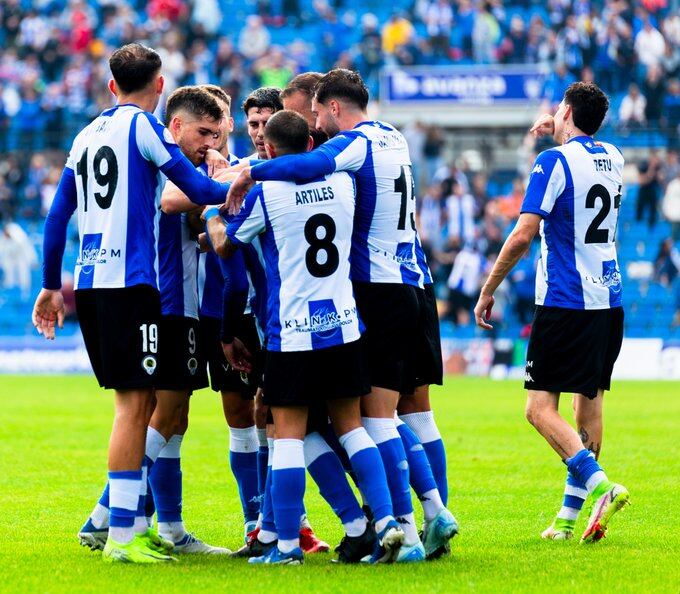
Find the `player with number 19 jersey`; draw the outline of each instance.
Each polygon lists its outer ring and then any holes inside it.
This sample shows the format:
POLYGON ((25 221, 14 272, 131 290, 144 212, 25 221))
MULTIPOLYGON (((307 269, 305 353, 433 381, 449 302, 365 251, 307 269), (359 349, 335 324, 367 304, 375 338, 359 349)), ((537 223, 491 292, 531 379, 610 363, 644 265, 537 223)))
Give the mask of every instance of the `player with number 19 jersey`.
POLYGON ((594 141, 591 136, 574 137, 564 145, 546 150, 539 155, 532 170, 521 212, 541 215, 541 257, 536 278, 536 304, 571 309, 599 310, 622 306, 622 282, 616 252, 616 230, 622 187, 623 156, 615 146, 604 142, 594 141))

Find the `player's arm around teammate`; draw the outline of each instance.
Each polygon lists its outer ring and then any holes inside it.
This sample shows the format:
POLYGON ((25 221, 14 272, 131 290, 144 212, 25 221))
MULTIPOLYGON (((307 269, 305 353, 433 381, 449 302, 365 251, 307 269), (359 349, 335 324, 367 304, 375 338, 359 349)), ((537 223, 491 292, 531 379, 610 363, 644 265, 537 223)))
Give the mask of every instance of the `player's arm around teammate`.
POLYGON ((621 305, 621 279, 616 257, 615 236, 621 194, 623 159, 617 148, 609 144, 597 142, 591 137, 600 127, 609 105, 605 94, 595 84, 575 83, 568 88, 555 116, 542 116, 531 129, 535 135, 550 134, 560 146, 543 152, 536 159, 517 226, 509 236, 481 292, 475 311, 476 322, 481 328, 490 329, 488 321, 494 303, 493 294, 527 248, 540 224, 542 247, 541 267, 537 273, 536 311, 527 353, 525 387, 528 391, 526 417, 567 465, 569 471, 563 507, 552 526, 543 533, 544 538, 564 539, 572 537, 576 518, 586 496, 591 493, 596 502, 581 542, 595 542, 604 536, 611 516, 629 500, 626 488, 608 480, 597 461, 601 440, 601 416, 603 391, 609 389, 613 366, 620 350, 623 330, 623 313, 621 305), (558 413, 560 392, 574 392, 578 434, 558 413))

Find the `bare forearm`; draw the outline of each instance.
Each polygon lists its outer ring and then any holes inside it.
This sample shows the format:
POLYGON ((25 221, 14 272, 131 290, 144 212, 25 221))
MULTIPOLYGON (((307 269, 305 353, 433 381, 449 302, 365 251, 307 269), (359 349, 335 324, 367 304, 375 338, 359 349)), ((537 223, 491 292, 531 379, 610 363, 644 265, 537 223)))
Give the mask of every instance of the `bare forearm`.
POLYGON ((226 233, 226 224, 222 218, 217 216, 209 219, 206 224, 206 230, 209 236, 210 242, 214 250, 220 257, 224 258, 228 257, 236 250, 236 246, 230 241, 226 233))
POLYGON ((164 213, 169 214, 174 214, 191 211, 196 208, 196 204, 190 201, 188 197, 176 186, 173 184, 167 183, 161 198, 161 208, 164 213))

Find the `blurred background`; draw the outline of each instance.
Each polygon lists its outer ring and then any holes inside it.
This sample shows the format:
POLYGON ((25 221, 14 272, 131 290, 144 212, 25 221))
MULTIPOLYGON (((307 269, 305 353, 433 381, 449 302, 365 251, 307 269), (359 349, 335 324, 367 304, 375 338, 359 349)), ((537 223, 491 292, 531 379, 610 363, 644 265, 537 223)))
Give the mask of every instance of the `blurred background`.
POLYGON ((537 243, 497 293, 493 334, 482 334, 472 323, 471 311, 485 276, 518 215, 530 167, 537 152, 551 146, 550 138, 536 142, 526 132, 538 114, 555 109, 568 85, 575 80, 596 81, 611 97, 610 115, 597 138, 619 145, 627 162, 617 238, 626 306, 626 339, 617 370, 618 377, 680 378, 680 15, 677 1, 571 0, 397 0, 387 3, 376 0, 195 0, 105 0, 98 2, 54 0, 1 0, 0 9, 0 373, 90 371, 75 317, 71 275, 77 254, 77 228, 72 220, 64 263, 64 286, 68 315, 67 325, 53 344, 38 338, 30 322, 32 303, 40 287, 42 229, 71 141, 77 132, 113 102, 107 88, 109 53, 124 43, 141 40, 161 53, 167 93, 183 84, 217 83, 231 93, 236 127, 230 147, 238 157, 252 153, 239 104, 252 89, 262 85, 282 87, 298 72, 344 67, 359 70, 372 92, 371 115, 399 126, 409 141, 417 186, 419 230, 436 280, 447 372, 499 377, 522 376, 526 342, 532 317, 537 243))

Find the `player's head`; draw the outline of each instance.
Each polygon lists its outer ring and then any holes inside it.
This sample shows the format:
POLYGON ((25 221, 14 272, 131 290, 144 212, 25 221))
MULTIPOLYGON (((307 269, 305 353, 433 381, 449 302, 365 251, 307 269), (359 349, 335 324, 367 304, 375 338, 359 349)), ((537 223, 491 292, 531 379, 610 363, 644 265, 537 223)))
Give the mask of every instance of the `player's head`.
POLYGON ((314 141, 314 146, 317 147, 324 143, 328 139, 328 135, 324 131, 316 129, 316 118, 312 111, 312 99, 314 92, 316 86, 323 76, 323 73, 313 72, 305 72, 294 77, 283 90, 280 95, 284 109, 295 111, 304 117, 310 128, 310 133, 314 141))
POLYGON ((600 127, 605 117, 609 107, 609 100, 603 91, 593 83, 576 82, 571 84, 567 89, 554 117, 555 126, 554 133, 554 140, 560 144, 573 135, 575 129, 590 136, 594 135, 600 127))
POLYGON ((346 129, 345 119, 355 119, 358 114, 365 114, 369 97, 368 89, 359 74, 349 70, 339 68, 330 71, 321 78, 315 88, 315 93, 312 103, 312 110, 316 119, 316 128, 322 130, 330 137, 335 136, 341 129, 346 129))
POLYGON ((229 136, 233 130, 234 126, 234 121, 231 115, 231 97, 219 86, 211 84, 205 84, 200 87, 210 94, 216 99, 222 110, 223 116, 219 130, 219 135, 215 149, 220 152, 224 150, 227 144, 229 136))
POLYGON ((313 147, 313 140, 310 135, 310 130, 306 120, 297 112, 290 110, 284 110, 276 113, 269 118, 264 130, 265 148, 269 158, 290 154, 297 154, 306 152, 313 147))
POLYGON ((177 89, 169 97, 166 104, 166 124, 175 141, 186 156, 195 165, 202 163, 208 150, 216 147, 223 115, 222 109, 215 97, 198 86, 185 86, 177 89))
POLYGON ((246 116, 248 133, 260 159, 267 159, 266 151, 264 147, 264 129, 267 122, 273 114, 283 109, 283 107, 280 97, 280 89, 272 87, 262 87, 253 91, 245 100, 243 104, 243 110, 246 116))
POLYGON ((109 81, 109 88, 117 97, 142 93, 154 94, 156 98, 156 104, 163 90, 164 81, 160 72, 162 64, 161 58, 156 51, 138 43, 130 43, 114 51, 109 60, 109 64, 113 79, 109 81))

